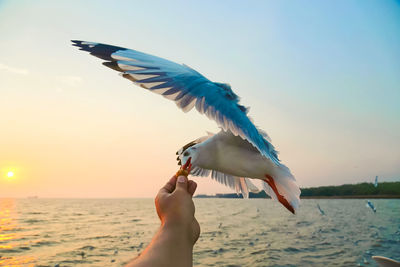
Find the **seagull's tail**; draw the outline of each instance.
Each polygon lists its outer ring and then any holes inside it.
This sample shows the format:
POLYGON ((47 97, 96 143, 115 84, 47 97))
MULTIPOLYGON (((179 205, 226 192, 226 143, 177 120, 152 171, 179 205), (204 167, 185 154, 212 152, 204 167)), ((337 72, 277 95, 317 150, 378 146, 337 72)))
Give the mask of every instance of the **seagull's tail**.
POLYGON ((288 168, 282 164, 280 166, 276 166, 271 174, 266 174, 264 179, 263 188, 266 193, 274 199, 278 201, 294 214, 295 214, 299 207, 300 201, 300 194, 301 192, 299 187, 296 183, 295 179, 288 168))

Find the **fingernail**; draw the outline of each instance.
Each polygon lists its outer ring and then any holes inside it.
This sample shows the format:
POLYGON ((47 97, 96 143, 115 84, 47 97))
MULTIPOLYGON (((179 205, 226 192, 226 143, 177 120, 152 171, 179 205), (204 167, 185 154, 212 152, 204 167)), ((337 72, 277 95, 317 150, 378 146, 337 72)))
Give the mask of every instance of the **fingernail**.
POLYGON ((184 176, 179 176, 177 181, 180 183, 185 183, 186 181, 186 177, 184 176))

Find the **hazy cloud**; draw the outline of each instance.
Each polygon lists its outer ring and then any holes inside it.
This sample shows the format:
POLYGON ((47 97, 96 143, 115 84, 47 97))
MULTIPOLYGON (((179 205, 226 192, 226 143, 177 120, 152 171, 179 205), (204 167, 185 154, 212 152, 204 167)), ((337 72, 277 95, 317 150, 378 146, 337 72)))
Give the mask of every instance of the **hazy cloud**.
POLYGON ((11 67, 4 64, 0 63, 0 71, 2 70, 7 71, 12 73, 25 75, 29 74, 29 71, 26 69, 11 67))

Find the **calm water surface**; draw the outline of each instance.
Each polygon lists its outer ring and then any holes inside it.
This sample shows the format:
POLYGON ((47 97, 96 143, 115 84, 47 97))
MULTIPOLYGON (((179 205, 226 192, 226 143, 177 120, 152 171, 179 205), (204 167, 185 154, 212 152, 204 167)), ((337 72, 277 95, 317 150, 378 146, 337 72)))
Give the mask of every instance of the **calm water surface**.
MULTIPOLYGON (((376 214, 365 206, 367 200, 303 200, 299 215, 293 216, 274 201, 262 199, 195 199, 196 215, 203 230, 194 251, 194 264, 198 266, 367 266, 377 266, 371 258, 372 255, 382 255, 400 260, 400 200, 372 200, 377 210, 376 214), (327 215, 321 215, 316 206, 317 202, 327 215)), ((157 229, 159 224, 152 199, 98 199, 94 200, 68 199, 0 199, 0 266, 90 266, 121 266, 135 256, 146 246, 157 229)))

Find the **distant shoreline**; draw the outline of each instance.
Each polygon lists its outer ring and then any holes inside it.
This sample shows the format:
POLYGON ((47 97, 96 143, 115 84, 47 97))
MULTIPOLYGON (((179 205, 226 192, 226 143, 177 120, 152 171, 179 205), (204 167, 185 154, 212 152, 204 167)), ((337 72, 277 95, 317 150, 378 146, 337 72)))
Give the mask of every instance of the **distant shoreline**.
POLYGON ((357 196, 304 196, 300 196, 301 199, 362 199, 375 198, 394 199, 400 199, 400 196, 398 195, 361 195, 357 196))
POLYGON ((348 196, 302 196, 299 198, 304 199, 400 199, 400 196, 398 195, 350 195, 348 196))
MULTIPOLYGON (((400 199, 400 182, 382 182, 375 187, 372 183, 347 184, 336 186, 326 186, 307 188, 301 188, 301 199, 400 199)), ((230 193, 230 194, 202 195, 194 196, 197 198, 242 198, 241 194, 230 193)), ((249 193, 249 198, 271 198, 263 191, 256 193, 249 193)))
MULTIPOLYGON (((400 195, 355 195, 353 196, 301 196, 300 199, 400 199, 400 195)), ((231 197, 223 196, 223 197, 215 195, 197 195, 199 196, 194 196, 194 198, 224 198, 233 199, 242 198, 241 196, 235 197, 231 197)), ((252 199, 272 199, 269 197, 261 198, 257 197, 259 198, 249 197, 252 199)))

